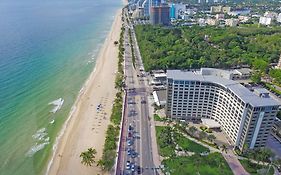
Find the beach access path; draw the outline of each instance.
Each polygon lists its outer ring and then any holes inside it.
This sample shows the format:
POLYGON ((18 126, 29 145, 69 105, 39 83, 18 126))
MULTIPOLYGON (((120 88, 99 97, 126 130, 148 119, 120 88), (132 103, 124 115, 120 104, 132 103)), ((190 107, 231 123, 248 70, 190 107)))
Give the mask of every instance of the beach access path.
POLYGON ((84 86, 83 91, 74 104, 75 111, 70 115, 72 115, 67 125, 64 133, 59 141, 57 150, 55 152, 52 158, 53 159, 46 170, 46 174, 55 175, 55 174, 64 175, 76 175, 80 174, 87 175, 105 174, 100 168, 95 165, 91 167, 88 167, 82 164, 80 156, 81 152, 85 151, 92 146, 97 151, 96 160, 101 159, 107 128, 110 123, 110 116, 113 102, 117 91, 115 89, 115 79, 117 70, 118 56, 118 46, 114 46, 114 41, 119 41, 122 23, 121 18, 121 11, 120 9, 116 15, 110 31, 99 53, 94 71, 91 74, 84 86), (101 104, 101 108, 97 110, 98 104, 101 104))

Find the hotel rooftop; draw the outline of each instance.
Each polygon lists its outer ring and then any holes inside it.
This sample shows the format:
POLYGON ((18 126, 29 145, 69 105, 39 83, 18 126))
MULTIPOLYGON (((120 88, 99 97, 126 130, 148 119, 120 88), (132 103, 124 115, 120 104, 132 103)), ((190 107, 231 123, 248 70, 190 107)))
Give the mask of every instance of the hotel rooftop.
POLYGON ((201 70, 199 71, 191 71, 171 70, 167 70, 167 79, 180 80, 184 81, 186 80, 191 81, 195 81, 206 82, 215 83, 224 87, 228 89, 241 98, 241 100, 254 106, 263 106, 280 105, 280 103, 272 98, 270 97, 269 93, 266 89, 262 88, 258 88, 253 91, 255 92, 252 92, 248 89, 239 83, 230 79, 231 71, 217 69, 211 68, 201 68, 201 70))

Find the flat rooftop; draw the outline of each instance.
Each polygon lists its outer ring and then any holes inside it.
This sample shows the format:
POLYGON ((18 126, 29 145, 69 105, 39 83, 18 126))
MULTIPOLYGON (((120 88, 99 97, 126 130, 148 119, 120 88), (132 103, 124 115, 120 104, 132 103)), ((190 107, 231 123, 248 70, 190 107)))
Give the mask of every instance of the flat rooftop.
POLYGON ((219 77, 212 75, 203 75, 198 71, 191 71, 171 70, 167 70, 167 79, 180 80, 187 81, 185 80, 192 81, 207 82, 211 83, 215 83, 220 85, 228 89, 238 96, 243 101, 252 105, 253 106, 272 106, 281 105, 281 103, 270 97, 264 98, 258 96, 245 87, 243 86, 239 83, 235 81, 224 78, 219 77))

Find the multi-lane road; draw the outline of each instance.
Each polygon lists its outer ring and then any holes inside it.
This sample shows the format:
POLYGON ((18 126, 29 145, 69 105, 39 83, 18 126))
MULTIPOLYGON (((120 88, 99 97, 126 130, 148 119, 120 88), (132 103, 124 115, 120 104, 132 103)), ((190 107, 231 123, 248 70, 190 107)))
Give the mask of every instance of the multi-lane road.
MULTIPOLYGON (((124 56, 125 58, 124 65, 125 71, 126 97, 124 109, 124 120, 122 129, 121 148, 119 154, 118 153, 117 175, 130 174, 135 174, 152 175, 156 174, 155 167, 153 161, 152 149, 151 132, 151 127, 149 114, 148 97, 150 93, 149 87, 147 85, 147 81, 143 71, 142 73, 142 65, 139 53, 136 53, 136 57, 135 66, 133 65, 131 48, 129 36, 129 27, 133 33, 133 26, 125 21, 125 27, 124 42, 125 52, 124 56)), ((133 42, 135 46, 135 39, 133 36, 133 42)))

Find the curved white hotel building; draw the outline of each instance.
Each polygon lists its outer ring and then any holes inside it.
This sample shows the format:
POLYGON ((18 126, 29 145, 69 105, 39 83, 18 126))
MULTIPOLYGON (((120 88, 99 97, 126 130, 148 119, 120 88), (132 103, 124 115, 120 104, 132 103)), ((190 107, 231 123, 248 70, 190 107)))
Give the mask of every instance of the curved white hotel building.
POLYGON ((251 148, 263 147, 265 144, 278 111, 280 103, 271 98, 267 90, 262 88, 256 89, 252 92, 248 89, 237 82, 231 80, 231 75, 226 71, 210 68, 203 68, 199 71, 191 71, 169 70, 167 72, 167 99, 166 112, 167 116, 176 119, 184 119, 207 118, 216 120, 233 144, 242 151, 244 145, 246 144, 251 148))

